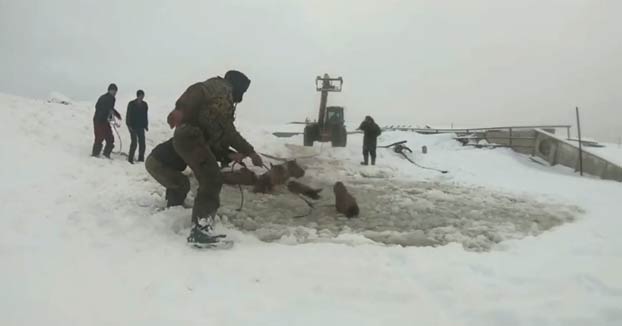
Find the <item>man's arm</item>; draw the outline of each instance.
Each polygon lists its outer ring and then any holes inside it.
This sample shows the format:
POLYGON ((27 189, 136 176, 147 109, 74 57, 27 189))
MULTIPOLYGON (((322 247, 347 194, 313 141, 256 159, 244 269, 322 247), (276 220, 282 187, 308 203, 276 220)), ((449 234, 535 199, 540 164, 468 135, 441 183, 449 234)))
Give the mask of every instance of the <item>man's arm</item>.
POLYGON ((113 114, 117 119, 122 120, 122 117, 120 113, 114 108, 112 108, 112 112, 113 114))
POLYGON ((114 107, 116 100, 115 98, 111 96, 111 100, 109 106, 110 104, 110 111, 117 119, 122 120, 121 114, 117 111, 114 107))
POLYGON ((129 101, 131 102, 128 102, 126 114, 126 126, 127 124, 128 128, 132 128, 133 124, 133 119, 132 117, 133 113, 134 109, 133 111, 134 106, 133 105, 133 101, 129 101))
POLYGON ((226 142, 237 151, 245 155, 249 155, 255 152, 255 151, 252 145, 238 132, 233 123, 233 119, 225 122, 223 127, 224 127, 226 142))
POLYGON ((148 130, 148 106, 147 102, 144 102, 145 106, 144 119, 145 117, 145 130, 149 131, 148 130))
POLYGON ((358 130, 366 131, 364 130, 367 129, 367 125, 366 121, 363 121, 357 129, 358 130))
POLYGON ((380 136, 382 132, 380 127, 378 126, 380 125, 374 124, 375 131, 376 137, 380 136))

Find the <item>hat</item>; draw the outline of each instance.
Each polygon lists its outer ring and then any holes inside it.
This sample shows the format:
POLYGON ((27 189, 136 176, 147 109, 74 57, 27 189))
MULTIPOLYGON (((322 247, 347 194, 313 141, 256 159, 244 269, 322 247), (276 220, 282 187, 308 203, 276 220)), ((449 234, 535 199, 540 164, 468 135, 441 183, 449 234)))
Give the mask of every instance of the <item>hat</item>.
POLYGON ((227 71, 224 78, 232 84, 233 88, 233 96, 235 102, 242 102, 243 94, 247 91, 250 84, 250 80, 247 76, 240 72, 235 70, 227 71))

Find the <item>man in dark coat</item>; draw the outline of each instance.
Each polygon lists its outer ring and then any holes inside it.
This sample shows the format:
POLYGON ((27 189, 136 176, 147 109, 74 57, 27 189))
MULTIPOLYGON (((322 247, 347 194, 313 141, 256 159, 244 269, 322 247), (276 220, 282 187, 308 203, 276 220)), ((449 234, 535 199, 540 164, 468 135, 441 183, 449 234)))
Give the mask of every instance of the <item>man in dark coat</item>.
POLYGON ((144 90, 138 90, 136 99, 129 102, 127 107, 126 122, 131 138, 131 142, 128 157, 128 161, 133 164, 134 162, 134 157, 138 142, 139 153, 138 156, 138 162, 143 162, 146 147, 145 144, 145 131, 148 131, 148 104, 144 100, 144 90))
POLYGON ((121 120, 121 116, 118 111, 116 111, 114 107, 115 103, 115 96, 117 92, 117 86, 114 84, 110 84, 108 88, 108 92, 100 96, 95 106, 95 113, 93 118, 94 128, 94 134, 95 138, 92 150, 92 156, 99 157, 103 147, 102 143, 105 139, 106 144, 103 150, 103 155, 109 159, 114 145, 114 137, 111 129, 110 122, 109 122, 113 114, 117 119, 121 120))
POLYGON ((190 183, 187 177, 182 172, 186 169, 187 165, 183 159, 176 152, 173 145, 173 138, 156 146, 149 155, 145 163, 145 167, 149 174, 155 178, 160 184, 166 188, 167 207, 182 205, 190 189, 190 183))
POLYGON ((363 165, 368 165, 369 160, 368 160, 371 155, 371 164, 375 166, 376 156, 377 138, 381 133, 381 129, 375 122, 371 116, 366 116, 364 121, 361 124, 358 129, 364 131, 363 148, 363 153, 364 161, 360 163, 363 165))
POLYGON ((229 156, 233 161, 240 161, 248 156, 256 166, 263 166, 262 160, 251 145, 241 136, 234 126, 235 112, 236 105, 242 101, 243 95, 250 85, 250 81, 245 75, 238 71, 228 71, 223 78, 216 77, 191 85, 176 102, 175 108, 169 115, 167 120, 171 128, 176 128, 173 139, 174 148, 192 170, 199 183, 192 214, 193 227, 187 242, 197 245, 208 244, 214 240, 214 236, 210 234, 216 212, 220 205, 219 197, 223 182, 223 178, 218 164, 219 156, 225 153, 231 147, 238 152, 229 156))

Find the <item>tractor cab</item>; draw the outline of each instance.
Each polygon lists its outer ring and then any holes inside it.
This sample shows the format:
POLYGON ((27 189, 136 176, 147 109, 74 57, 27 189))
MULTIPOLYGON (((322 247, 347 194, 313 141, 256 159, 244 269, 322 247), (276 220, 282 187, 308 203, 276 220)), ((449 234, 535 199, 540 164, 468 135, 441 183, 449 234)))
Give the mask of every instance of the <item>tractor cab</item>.
POLYGON ((333 133, 337 135, 344 124, 344 108, 337 106, 330 106, 326 108, 325 122, 323 120, 323 127, 320 131, 320 137, 319 141, 324 142, 332 141, 333 137, 333 133))
POLYGON ((336 125, 334 124, 342 125, 344 122, 344 108, 339 106, 330 106, 326 108, 326 121, 323 123, 326 125, 336 125))

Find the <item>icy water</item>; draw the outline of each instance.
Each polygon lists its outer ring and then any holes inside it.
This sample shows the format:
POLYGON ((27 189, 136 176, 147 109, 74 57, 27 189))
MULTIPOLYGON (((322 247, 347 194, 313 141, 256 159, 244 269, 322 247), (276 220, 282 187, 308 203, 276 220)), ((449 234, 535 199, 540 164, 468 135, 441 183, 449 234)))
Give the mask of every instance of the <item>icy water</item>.
POLYGON ((355 180, 347 183, 349 190, 357 200, 361 211, 360 217, 349 219, 335 212, 332 184, 301 180, 323 188, 322 199, 315 203, 315 207, 308 216, 300 218, 294 217, 308 213, 309 209, 301 199, 283 189, 269 195, 245 192, 246 201, 243 211, 237 213, 235 209, 239 204, 239 195, 236 188, 226 187, 223 192, 221 213, 230 224, 239 229, 254 234, 263 241, 286 241, 297 243, 332 241, 339 235, 357 234, 381 244, 409 246, 436 246, 454 242, 461 243, 467 250, 485 251, 502 240, 523 238, 540 234, 566 222, 573 221, 581 211, 578 207, 538 199, 495 192, 482 188, 471 188, 443 182, 411 182, 405 183, 380 179, 355 180))

